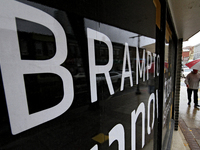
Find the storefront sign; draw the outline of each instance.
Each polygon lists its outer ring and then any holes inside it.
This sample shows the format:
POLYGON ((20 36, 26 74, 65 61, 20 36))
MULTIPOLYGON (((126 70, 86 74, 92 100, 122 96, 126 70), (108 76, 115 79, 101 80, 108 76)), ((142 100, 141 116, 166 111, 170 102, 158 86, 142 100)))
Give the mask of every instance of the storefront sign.
MULTIPOLYGON (((1 54, 0 59, 1 69, 5 93, 9 116, 12 133, 14 135, 22 132, 51 120, 59 116, 68 110, 72 103, 74 98, 74 85, 71 73, 65 68, 60 65, 66 60, 68 52, 67 41, 64 29, 57 20, 43 11, 15 1, 8 1, 4 0, 0 7, 0 26, 1 30, 0 43, 1 54), (19 44, 18 40, 16 24, 16 17, 42 25, 50 30, 53 34, 55 38, 56 50, 56 54, 51 59, 45 60, 22 60, 20 56, 19 44), (24 79, 24 75, 29 74, 37 74, 40 73, 49 73, 58 75, 62 79, 64 95, 60 103, 50 108, 31 114, 29 114, 26 92, 26 88, 24 79), (13 9, 14 5, 17 9, 13 9)), ((113 49, 111 41, 106 35, 102 33, 89 28, 87 28, 88 49, 90 84, 91 89, 90 94, 92 103, 98 100, 97 97, 97 85, 96 74, 104 74, 110 94, 110 96, 114 94, 113 86, 109 72, 113 65, 113 49), (103 42, 107 45, 109 60, 106 65, 95 65, 95 49, 94 42, 95 40, 103 42)), ((154 92, 149 96, 147 110, 145 109, 145 105, 142 101, 135 111, 134 109, 131 114, 131 138, 132 150, 134 150, 136 145, 136 123, 139 115, 142 114, 142 148, 145 144, 145 130, 149 135, 154 127, 155 115, 155 105, 158 113, 158 90, 156 90, 156 95, 154 92), (153 105, 153 118, 151 123, 150 121, 150 115, 151 113, 150 108, 151 102, 153 105), (145 129, 145 119, 147 122, 147 129, 145 129), (145 117, 146 112, 148 117, 147 120, 145 117)), ((143 50, 143 57, 139 58, 139 49, 136 47, 136 84, 138 84, 138 80, 143 77, 143 81, 144 81, 149 79, 149 70, 151 69, 153 61, 159 62, 159 55, 147 51, 147 56, 145 50, 143 50)), ((133 81, 128 43, 125 43, 120 91, 124 90, 124 82, 125 78, 130 78, 130 86, 133 86, 133 81), (127 62, 128 68, 128 72, 125 67, 127 62)), ((118 142, 119 149, 125 149, 125 132, 122 124, 117 124, 109 131, 109 144, 110 146, 116 139, 118 142)), ((154 66, 153 76, 159 76, 159 72, 156 72, 155 65, 154 66)), ((94 145, 93 150, 98 149, 98 147, 94 145)))

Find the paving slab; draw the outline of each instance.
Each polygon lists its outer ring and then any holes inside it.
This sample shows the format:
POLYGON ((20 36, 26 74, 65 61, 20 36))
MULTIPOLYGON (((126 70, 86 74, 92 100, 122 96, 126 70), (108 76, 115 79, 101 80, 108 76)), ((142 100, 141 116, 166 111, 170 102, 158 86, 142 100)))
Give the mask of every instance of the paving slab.
MULTIPOLYGON (((192 96, 192 100, 191 105, 187 105, 188 101, 187 96, 187 88, 184 83, 184 78, 182 78, 181 81, 180 99, 179 114, 179 125, 182 132, 190 148, 190 149, 194 150, 196 149, 200 149, 200 109, 194 107, 193 97, 193 93, 192 96)), ((200 89, 198 93, 199 97, 200 97, 200 89)), ((198 101, 200 105, 200 99, 198 101)))

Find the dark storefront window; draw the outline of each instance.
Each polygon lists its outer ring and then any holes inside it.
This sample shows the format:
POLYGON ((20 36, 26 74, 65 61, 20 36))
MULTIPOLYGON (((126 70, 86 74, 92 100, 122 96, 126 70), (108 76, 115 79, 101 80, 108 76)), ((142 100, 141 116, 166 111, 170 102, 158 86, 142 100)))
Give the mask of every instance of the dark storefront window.
MULTIPOLYGON (((111 130, 124 129, 118 133, 121 138, 124 137, 124 142, 126 149, 130 149, 134 146, 136 149, 140 149, 144 146, 148 149, 153 149, 154 126, 155 114, 156 110, 155 105, 155 99, 154 94, 155 90, 154 85, 154 76, 156 76, 154 69, 154 62, 157 57, 155 57, 155 39, 151 38, 135 33, 124 30, 111 26, 102 23, 94 25, 94 21, 89 20, 85 18, 85 25, 88 25, 88 28, 93 29, 97 26, 98 32, 96 35, 100 36, 99 33, 102 33, 109 37, 110 40, 113 47, 113 64, 109 71, 114 92, 112 96, 109 87, 104 74, 97 74, 97 99, 96 104, 99 108, 100 112, 100 132, 106 137, 111 130), (137 82, 136 70, 136 66, 139 62, 141 69, 141 73, 144 75, 137 82), (138 117, 137 121, 133 120, 138 116, 136 114, 140 111, 142 112, 138 117), (127 78, 122 77, 123 71, 126 72, 127 78), (139 59, 136 57, 138 51, 139 59), (135 141, 130 137, 135 137, 135 141), (148 66, 146 65, 142 67, 143 64, 148 64, 148 66), (137 86, 136 82, 140 83, 137 86), (137 93, 139 89, 140 94, 137 93), (139 49, 137 48, 139 45, 139 49), (147 131, 148 125, 149 127, 147 131)), ((96 60, 94 64, 103 66, 109 62, 109 53, 108 46, 100 41, 96 41, 95 48, 95 56, 96 60)), ((106 142, 100 145, 102 149, 117 149, 118 144, 115 142, 109 146, 106 142)))
POLYGON ((174 95, 173 88, 174 90, 174 81, 175 63, 175 44, 173 39, 171 38, 173 37, 172 32, 169 26, 168 22, 166 22, 166 31, 165 35, 166 39, 165 44, 165 55, 164 74, 164 87, 163 110, 163 136, 162 140, 163 145, 163 149, 167 149, 169 139, 171 138, 170 135, 173 128, 172 112, 174 95))
MULTIPOLYGON (((158 104, 158 81, 160 73, 160 57, 156 50, 156 8, 152 0, 140 1, 84 1, 54 1, 21 0, 17 1, 5 1, 0 12, 0 25, 1 29, 0 36, 0 45, 1 87, 0 92, 1 96, 0 141, 0 149, 45 149, 96 150, 115 149, 154 149, 157 142, 157 134, 158 104)), ((174 72, 173 68, 174 62, 173 48, 171 48, 171 38, 166 43, 165 77, 166 85, 164 90, 166 99, 163 100, 163 140, 167 138, 170 128, 171 111, 173 95, 172 88, 174 80, 173 76, 174 72)))

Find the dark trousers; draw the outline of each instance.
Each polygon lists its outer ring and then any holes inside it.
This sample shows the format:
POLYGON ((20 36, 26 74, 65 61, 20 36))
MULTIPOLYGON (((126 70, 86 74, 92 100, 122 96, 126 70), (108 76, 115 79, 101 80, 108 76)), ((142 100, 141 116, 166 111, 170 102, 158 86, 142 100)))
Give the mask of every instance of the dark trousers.
POLYGON ((194 100, 194 104, 197 105, 198 105, 198 89, 189 89, 188 87, 187 91, 188 95, 188 99, 189 103, 191 103, 191 99, 192 91, 193 91, 194 100))

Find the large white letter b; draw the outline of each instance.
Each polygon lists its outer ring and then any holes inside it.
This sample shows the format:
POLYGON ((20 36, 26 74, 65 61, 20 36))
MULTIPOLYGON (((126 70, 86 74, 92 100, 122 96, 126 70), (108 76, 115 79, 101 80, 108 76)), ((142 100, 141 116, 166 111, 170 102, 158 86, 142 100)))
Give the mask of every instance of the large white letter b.
POLYGON ((0 53, 0 62, 3 81, 5 93, 9 116, 11 126, 12 134, 16 134, 55 118, 59 116, 63 113, 69 108, 72 103, 74 94, 72 77, 69 71, 60 65, 63 63, 67 56, 67 51, 66 36, 62 27, 55 19, 46 13, 34 8, 16 1, 10 1, 4 0, 0 6, 0 53), (21 60, 19 48, 15 17, 18 18, 34 22, 44 26, 51 30, 55 37, 56 53, 54 57, 50 59, 46 60, 21 60), (36 73, 52 73, 57 75, 61 77, 63 83, 64 94, 63 98, 60 103, 50 108, 31 114, 29 114, 27 102, 23 74, 34 74, 36 73))

